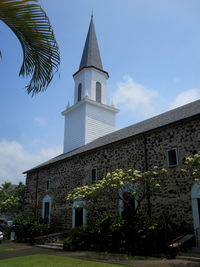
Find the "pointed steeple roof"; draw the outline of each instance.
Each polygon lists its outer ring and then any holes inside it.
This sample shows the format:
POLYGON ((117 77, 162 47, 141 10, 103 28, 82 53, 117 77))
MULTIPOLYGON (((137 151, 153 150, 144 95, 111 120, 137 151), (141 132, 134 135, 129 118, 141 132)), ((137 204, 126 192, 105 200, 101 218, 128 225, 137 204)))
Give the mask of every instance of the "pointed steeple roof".
POLYGON ((94 25, 93 20, 93 16, 92 14, 90 24, 86 40, 82 56, 79 68, 79 70, 85 67, 90 67, 92 66, 97 68, 101 70, 103 70, 103 68, 99 50, 96 34, 94 25))

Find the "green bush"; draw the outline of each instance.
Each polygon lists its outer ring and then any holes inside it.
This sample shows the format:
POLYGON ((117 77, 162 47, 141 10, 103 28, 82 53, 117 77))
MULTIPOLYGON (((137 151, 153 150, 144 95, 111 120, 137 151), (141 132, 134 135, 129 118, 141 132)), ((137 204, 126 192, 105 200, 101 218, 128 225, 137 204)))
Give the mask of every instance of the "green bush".
POLYGON ((15 241, 20 242, 34 243, 34 238, 40 236, 45 235, 49 233, 49 228, 47 225, 43 224, 41 220, 37 220, 34 216, 25 217, 23 216, 19 216, 14 220, 12 228, 11 226, 9 230, 15 232, 15 241))
POLYGON ((69 251, 85 250, 89 249, 87 243, 87 241, 89 237, 89 232, 87 231, 87 227, 77 227, 73 229, 72 229, 69 237, 64 241, 63 245, 63 249, 69 251))
POLYGON ((9 240, 10 239, 11 227, 8 227, 4 228, 3 232, 4 234, 4 239, 9 240))
POLYGON ((117 252, 121 251, 122 246, 121 242, 123 242, 123 231, 122 231, 124 223, 124 219, 120 216, 114 217, 110 214, 108 213, 104 213, 103 215, 98 218, 95 222, 88 225, 90 237, 90 248, 96 250, 100 251, 117 252))
POLYGON ((72 230, 69 237, 65 240, 64 245, 64 249, 69 251, 76 250, 92 250, 99 251, 118 252, 121 246, 120 241, 122 240, 121 235, 121 228, 124 222, 124 220, 120 217, 113 217, 108 213, 106 213, 101 216, 94 222, 90 223, 87 225, 82 227, 78 227, 72 230))
POLYGON ((113 217, 110 213, 105 213, 98 218, 94 222, 89 222, 86 226, 82 227, 78 227, 72 230, 70 236, 65 240, 64 245, 64 249, 69 251, 76 250, 90 250, 110 252, 121 253, 126 253, 134 255, 153 255, 163 253, 167 254, 169 246, 169 241, 166 235, 166 228, 162 225, 155 224, 152 219, 144 215, 142 211, 138 211, 138 213, 127 217, 128 218, 117 217, 113 217))

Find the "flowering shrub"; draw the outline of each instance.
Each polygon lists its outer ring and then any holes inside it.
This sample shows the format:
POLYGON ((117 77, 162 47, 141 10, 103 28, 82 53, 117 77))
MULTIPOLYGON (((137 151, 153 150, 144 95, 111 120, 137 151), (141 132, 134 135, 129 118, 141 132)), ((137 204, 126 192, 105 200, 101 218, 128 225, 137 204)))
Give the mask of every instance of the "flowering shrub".
POLYGON ((189 174, 193 176, 195 182, 199 182, 200 180, 200 150, 199 152, 194 155, 195 156, 190 156, 186 158, 185 163, 186 167, 182 169, 182 172, 187 173, 191 173, 189 174))
MULTIPOLYGON (((93 184, 75 188, 75 189, 68 193, 67 198, 68 201, 82 200, 86 200, 88 210, 91 205, 94 209, 94 202, 95 206, 99 206, 104 207, 104 212, 108 206, 109 209, 109 204, 106 208, 105 202, 106 198, 110 200, 111 196, 115 196, 115 198, 125 201, 127 200, 123 198, 123 192, 129 192, 130 196, 131 194, 137 202, 136 210, 140 208, 141 201, 148 196, 155 190, 160 190, 160 186, 159 179, 167 172, 163 167, 160 171, 156 165, 153 170, 144 172, 139 171, 130 169, 126 171, 119 169, 111 173, 108 173, 105 178, 102 179, 93 184)), ((106 203, 110 203, 107 200, 106 203)))
POLYGON ((92 214, 92 218, 88 217, 88 224, 85 226, 73 229, 69 238, 65 242, 63 247, 67 250, 93 250, 113 252, 124 253, 129 253, 137 255, 149 255, 156 251, 166 249, 165 244, 160 238, 162 231, 152 219, 144 214, 141 210, 141 203, 144 199, 148 199, 155 191, 161 190, 162 177, 168 172, 164 169, 159 170, 156 165, 152 170, 144 172, 130 169, 126 171, 119 169, 106 175, 106 177, 91 185, 88 185, 76 188, 67 194, 67 200, 72 202, 78 200, 86 200, 86 207, 89 211, 87 215, 92 214), (137 206, 122 215, 122 217, 110 213, 114 203, 117 203, 116 210, 118 206, 119 200, 123 200, 123 206, 137 202, 137 206), (125 203, 131 200, 134 202, 125 203), (161 246, 161 242, 163 242, 164 246, 161 246), (97 211, 95 214, 95 208, 97 211))
POLYGON ((24 184, 20 182, 17 186, 12 186, 11 183, 6 182, 0 186, 0 213, 3 212, 7 212, 13 215, 13 213, 22 213, 24 205, 24 198, 25 188, 24 184))

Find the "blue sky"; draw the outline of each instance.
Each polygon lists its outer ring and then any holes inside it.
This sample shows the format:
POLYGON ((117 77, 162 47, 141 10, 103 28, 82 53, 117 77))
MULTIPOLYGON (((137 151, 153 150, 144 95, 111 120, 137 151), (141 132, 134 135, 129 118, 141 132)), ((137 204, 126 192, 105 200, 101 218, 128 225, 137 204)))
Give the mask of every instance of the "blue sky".
POLYGON ((200 0, 147 0, 76 0, 72 1, 60 0, 39 0, 50 20, 61 52, 60 79, 58 73, 54 78, 47 91, 34 97, 25 93, 25 86, 28 80, 18 76, 22 60, 22 52, 19 42, 12 32, 0 20, 0 29, 2 58, 0 62, 1 83, 0 112, 0 182, 9 181, 13 183, 24 182, 25 178, 22 172, 62 152, 64 128, 64 118, 60 115, 67 105, 68 99, 73 105, 74 82, 72 76, 78 69, 89 25, 92 9, 94 14, 94 22, 104 70, 108 71, 110 77, 107 83, 108 105, 114 99, 115 104, 121 111, 117 116, 116 125, 119 129, 186 103, 200 98, 200 18, 199 14, 200 0))

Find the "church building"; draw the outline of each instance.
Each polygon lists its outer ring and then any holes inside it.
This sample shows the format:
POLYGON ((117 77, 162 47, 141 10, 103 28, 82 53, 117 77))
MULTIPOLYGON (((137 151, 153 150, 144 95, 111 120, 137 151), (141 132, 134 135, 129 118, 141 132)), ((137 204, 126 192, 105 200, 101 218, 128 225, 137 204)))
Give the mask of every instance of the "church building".
POLYGON ((119 110, 112 104, 108 106, 106 94, 106 82, 110 75, 103 68, 92 16, 78 71, 73 74, 74 82, 74 104, 66 108, 62 113, 65 119, 63 153, 27 171, 25 203, 25 211, 27 215, 39 214, 47 223, 55 222, 59 229, 66 230, 87 222, 87 212, 84 201, 75 201, 72 205, 66 201, 67 194, 75 187, 90 184, 106 176, 106 174, 120 168, 126 170, 131 168, 143 171, 150 169, 155 165, 168 170, 163 186, 162 193, 152 196, 152 217, 167 216, 180 225, 184 224, 200 233, 200 184, 194 184, 193 178, 180 171, 184 166, 185 157, 196 154, 200 149, 200 100, 191 103, 127 127, 119 130, 115 130, 115 117, 119 110))

